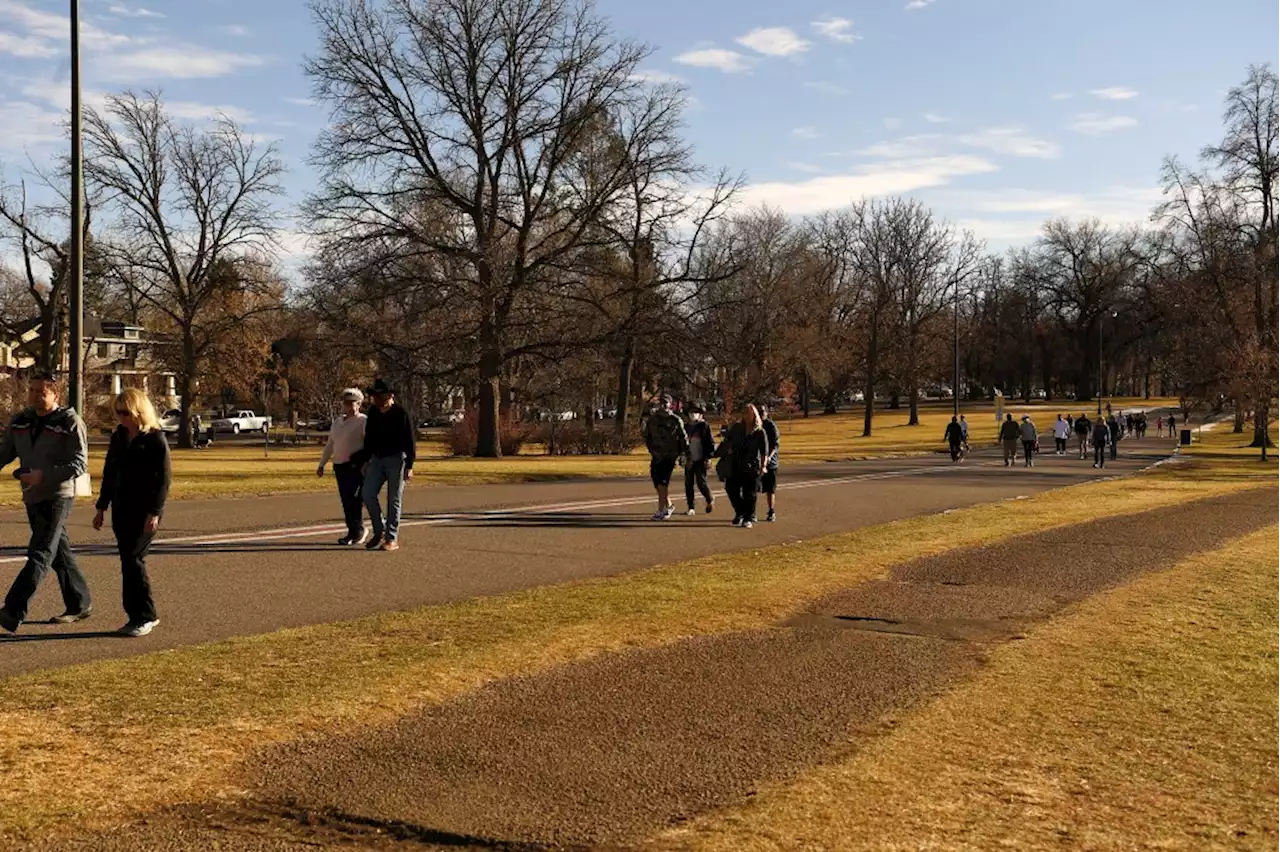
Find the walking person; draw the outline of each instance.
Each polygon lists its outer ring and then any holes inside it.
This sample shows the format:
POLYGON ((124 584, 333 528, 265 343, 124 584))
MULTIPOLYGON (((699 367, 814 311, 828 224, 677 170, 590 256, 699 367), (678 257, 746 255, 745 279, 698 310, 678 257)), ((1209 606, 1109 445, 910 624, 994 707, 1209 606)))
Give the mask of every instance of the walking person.
POLYGON ((135 638, 147 635, 159 624, 146 567, 146 558, 161 521, 171 482, 171 465, 169 448, 150 399, 140 389, 128 388, 115 398, 114 411, 119 424, 110 439, 93 525, 95 530, 102 529, 106 510, 112 510, 111 524, 121 561, 123 606, 128 620, 118 633, 135 638))
POLYGON ((970 451, 969 441, 969 425, 964 414, 961 414, 959 421, 962 437, 962 459, 970 451))
POLYGON ((1070 423, 1060 414, 1058 414, 1054 426, 1055 454, 1061 456, 1065 456, 1067 449, 1067 445, 1070 434, 1070 423))
POLYGON ((1084 460, 1088 454, 1090 434, 1092 429, 1092 424, 1087 415, 1083 414, 1074 421, 1074 429, 1078 441, 1079 459, 1084 460))
POLYGON ((710 426, 705 419, 705 406, 701 403, 696 402, 690 406, 688 422, 684 426, 688 443, 687 459, 684 470, 685 493, 687 505, 687 515, 695 515, 695 484, 705 501, 705 513, 712 513, 714 505, 714 499, 708 483, 708 470, 709 460, 715 455, 716 447, 714 436, 710 426))
POLYGON ((358 454, 364 445, 367 416, 359 410, 364 394, 357 388, 347 388, 342 392, 341 399, 343 410, 341 415, 331 423, 330 430, 317 470, 317 475, 323 477, 327 462, 331 459, 347 531, 337 542, 340 546, 355 546, 363 543, 367 535, 363 521, 363 491, 364 477, 357 462, 358 454))
POLYGON ((395 400, 396 391, 381 379, 377 379, 370 391, 373 403, 365 420, 363 445, 356 459, 365 467, 362 495, 372 526, 372 535, 364 547, 369 550, 394 551, 399 549, 398 532, 401 516, 403 493, 406 482, 412 479, 416 452, 416 435, 408 414, 395 400), (379 500, 379 495, 384 483, 387 489, 385 522, 379 500))
POLYGON ((1114 462, 1117 458, 1117 451, 1118 443, 1121 438, 1121 420, 1114 413, 1107 421, 1110 439, 1109 447, 1110 455, 1110 459, 1114 462))
POLYGON ((1006 420, 1000 425, 999 438, 1002 446, 1004 465, 1009 468, 1014 465, 1016 460, 1020 435, 1019 425, 1013 419, 1013 414, 1006 414, 1006 420))
POLYGON ((729 457, 729 472, 726 482, 726 491, 735 511, 733 527, 751 528, 756 521, 756 508, 760 484, 768 455, 768 442, 758 410, 754 405, 748 405, 744 408, 741 420, 730 429, 720 447, 720 452, 729 457))
POLYGON ((1170 413, 1168 420, 1168 437, 1177 440, 1177 426, 1176 428, 1177 419, 1175 413, 1170 413))
POLYGON ((1023 415, 1020 430, 1020 437, 1024 452, 1024 467, 1034 467, 1034 455, 1038 448, 1038 433, 1035 425, 1029 415, 1023 415))
POLYGON ((951 459, 953 463, 958 462, 962 454, 963 440, 963 433, 957 417, 953 416, 944 433, 944 438, 948 444, 951 459))
POLYGON ((763 404, 758 408, 762 418, 762 427, 768 443, 768 450, 764 472, 761 478, 761 491, 765 494, 767 506, 766 522, 776 522, 776 498, 777 478, 779 463, 779 432, 776 422, 771 418, 768 406, 763 404))
POLYGON ((677 461, 688 452, 688 440, 684 425, 679 417, 672 410, 672 396, 663 393, 659 400, 659 405, 646 421, 642 430, 646 447, 651 455, 650 476, 657 495, 658 507, 653 516, 653 520, 664 521, 670 518, 674 512, 674 506, 669 497, 670 481, 677 461))
POLYGON ((1157 437, 1163 437, 1164 423, 1164 417, 1162 416, 1157 419, 1157 437))
POLYGON ((1107 454, 1107 446, 1111 443, 1110 430, 1107 423, 1100 417, 1094 425, 1092 437, 1094 452, 1094 468, 1104 468, 1107 454))
POLYGON ((74 409, 58 405, 59 384, 51 372, 40 371, 31 376, 28 387, 28 406, 12 419, 0 445, 0 469, 17 458, 21 467, 14 473, 21 483, 24 504, 31 532, 25 564, 11 586, 0 610, 0 628, 14 633, 27 617, 29 602, 51 567, 57 577, 66 611, 52 619, 56 623, 74 623, 90 616, 93 607, 87 582, 76 561, 66 529, 76 490, 76 480, 87 472, 87 441, 85 425, 74 409))

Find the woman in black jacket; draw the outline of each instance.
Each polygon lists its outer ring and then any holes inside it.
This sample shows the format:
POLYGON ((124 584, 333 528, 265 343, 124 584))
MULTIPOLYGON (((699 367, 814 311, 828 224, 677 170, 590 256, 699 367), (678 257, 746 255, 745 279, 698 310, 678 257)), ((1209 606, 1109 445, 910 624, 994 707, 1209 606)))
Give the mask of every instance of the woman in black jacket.
POLYGON ((114 401, 115 414, 120 424, 111 437, 93 526, 102 529, 106 509, 112 508, 112 528, 116 538, 121 561, 123 585, 123 605, 129 621, 118 631, 125 636, 138 637, 149 634, 158 623, 145 564, 146 557, 162 516, 171 481, 170 452, 153 406, 144 392, 132 387, 118 395, 114 401))
POLYGON ((729 499, 735 511, 734 526, 751 528, 756 521, 756 507, 761 479, 770 450, 758 409, 749 403, 744 410, 741 421, 733 426, 720 446, 719 454, 729 456, 730 471, 725 484, 729 499))

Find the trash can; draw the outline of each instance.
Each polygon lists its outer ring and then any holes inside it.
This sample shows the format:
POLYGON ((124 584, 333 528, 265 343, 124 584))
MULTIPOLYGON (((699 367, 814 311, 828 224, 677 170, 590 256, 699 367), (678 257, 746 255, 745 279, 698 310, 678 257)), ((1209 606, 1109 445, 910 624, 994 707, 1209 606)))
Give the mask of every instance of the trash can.
POLYGON ((1189 429, 1182 429, 1180 432, 1180 439, 1179 444, 1182 446, 1189 446, 1192 442, 1192 431, 1189 429))

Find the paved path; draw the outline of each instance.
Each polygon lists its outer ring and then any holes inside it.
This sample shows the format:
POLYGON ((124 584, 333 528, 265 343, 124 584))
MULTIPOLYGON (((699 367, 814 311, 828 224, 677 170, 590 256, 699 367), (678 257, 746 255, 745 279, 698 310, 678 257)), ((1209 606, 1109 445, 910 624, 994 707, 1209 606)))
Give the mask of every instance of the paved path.
MULTIPOLYGON (((161 626, 148 638, 127 641, 108 634, 121 624, 119 568, 107 531, 93 532, 89 504, 77 507, 70 528, 95 597, 95 617, 69 628, 28 622, 17 636, 0 639, 0 676, 384 612, 623 572, 715 553, 798 540, 927 513, 1038 492, 1137 469, 1153 462, 1170 449, 1169 441, 1127 441, 1120 461, 1100 472, 1073 457, 1042 456, 1035 469, 1007 468, 988 450, 957 466, 944 457, 785 466, 779 498, 780 522, 744 530, 731 528, 727 500, 720 499, 715 514, 651 522, 654 494, 646 480, 632 479, 408 489, 400 552, 389 554, 338 548, 337 499, 329 494, 173 502, 150 563, 161 626)), ((3 584, 21 567, 27 530, 22 512, 0 512, 0 573, 3 584)), ((47 619, 62 609, 52 576, 32 604, 31 619, 47 619)))

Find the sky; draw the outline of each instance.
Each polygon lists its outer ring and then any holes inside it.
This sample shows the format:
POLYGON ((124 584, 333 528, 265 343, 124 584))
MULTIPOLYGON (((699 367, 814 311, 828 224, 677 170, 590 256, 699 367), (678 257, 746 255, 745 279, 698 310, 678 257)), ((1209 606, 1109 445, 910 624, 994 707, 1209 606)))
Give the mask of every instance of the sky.
MULTIPOLYGON (((1095 217, 1116 225, 1145 221, 1159 198, 1159 168, 1167 154, 1193 161, 1201 147, 1221 137, 1222 100, 1229 88, 1244 79, 1249 62, 1277 63, 1280 11, 1275 0, 1074 0, 1070 3, 1027 0, 598 0, 597 7, 620 35, 646 42, 655 49, 641 69, 653 79, 677 79, 689 88, 687 134, 701 163, 744 173, 750 183, 743 200, 804 216, 866 196, 912 195, 999 250, 1033 240, 1047 217, 1095 217)), ((303 0, 81 0, 84 86, 88 103, 125 88, 160 90, 173 114, 198 123, 222 111, 261 139, 275 141, 290 168, 286 182, 291 204, 299 201, 314 179, 304 159, 327 114, 311 98, 301 59, 316 48, 315 31, 303 0)), ((32 164, 45 165, 67 148, 62 128, 68 95, 67 0, 0 0, 0 172, 9 184, 32 164)), ((289 252, 303 252, 301 238, 289 238, 289 252)))

